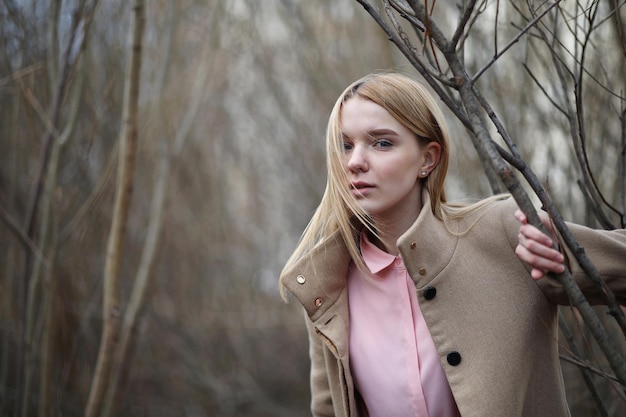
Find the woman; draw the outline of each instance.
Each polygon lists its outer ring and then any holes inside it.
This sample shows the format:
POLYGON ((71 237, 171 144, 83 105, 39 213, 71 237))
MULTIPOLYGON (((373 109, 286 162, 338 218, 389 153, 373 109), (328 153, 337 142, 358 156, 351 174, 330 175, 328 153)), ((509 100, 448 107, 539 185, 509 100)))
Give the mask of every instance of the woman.
MULTIPOLYGON (((567 298, 558 283, 544 274, 563 271, 563 255, 552 248, 552 239, 530 225, 511 198, 494 197, 470 206, 447 203, 444 188, 449 153, 448 135, 442 114, 432 96, 419 84, 399 74, 373 74, 355 82, 342 93, 331 112, 327 132, 328 183, 320 204, 281 275, 282 288, 303 304, 310 343, 312 410, 314 416, 479 416, 568 416, 557 346, 557 303, 567 303, 567 298)), ((610 285, 621 294, 626 294, 626 232, 596 232, 571 224, 571 229, 610 285)), ((593 290, 575 264, 571 271, 593 299, 593 290)))

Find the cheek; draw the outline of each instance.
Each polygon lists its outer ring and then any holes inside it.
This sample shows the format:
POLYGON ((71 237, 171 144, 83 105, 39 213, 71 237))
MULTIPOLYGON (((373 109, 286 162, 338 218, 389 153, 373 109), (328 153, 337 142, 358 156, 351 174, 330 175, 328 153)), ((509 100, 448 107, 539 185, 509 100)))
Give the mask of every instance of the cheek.
POLYGON ((401 180, 404 182, 408 182, 413 183, 419 180, 419 168, 423 162, 418 158, 404 159, 404 158, 390 164, 386 167, 385 174, 397 180, 401 180))
POLYGON ((397 192, 403 193, 407 191, 416 187, 420 180, 415 169, 402 169, 398 166, 396 169, 390 170, 382 175, 387 179, 387 183, 389 187, 397 192))

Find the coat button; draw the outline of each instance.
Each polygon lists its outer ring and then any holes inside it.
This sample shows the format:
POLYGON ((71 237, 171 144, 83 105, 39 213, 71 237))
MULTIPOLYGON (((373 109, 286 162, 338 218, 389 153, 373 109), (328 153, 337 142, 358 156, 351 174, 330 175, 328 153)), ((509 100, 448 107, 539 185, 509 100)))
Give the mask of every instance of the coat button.
POLYGON ((415 249, 416 247, 416 242, 412 242, 410 245, 411 250, 412 249, 415 249))
POLYGON ((462 358, 459 352, 454 351, 447 354, 447 362, 452 366, 456 366, 460 364, 462 358))
POLYGON ((303 275, 299 275, 296 277, 296 281, 300 284, 304 284, 306 280, 306 279, 303 275))
POLYGON ((316 298, 315 301, 315 305, 316 307, 320 307, 322 304, 322 299, 320 298, 316 298))
POLYGON ((423 294, 425 299, 428 300, 432 300, 436 295, 437 291, 435 287, 430 286, 425 289, 423 294))
POLYGON ((426 270, 425 268, 420 268, 418 272, 419 272, 420 275, 425 275, 427 271, 426 270))

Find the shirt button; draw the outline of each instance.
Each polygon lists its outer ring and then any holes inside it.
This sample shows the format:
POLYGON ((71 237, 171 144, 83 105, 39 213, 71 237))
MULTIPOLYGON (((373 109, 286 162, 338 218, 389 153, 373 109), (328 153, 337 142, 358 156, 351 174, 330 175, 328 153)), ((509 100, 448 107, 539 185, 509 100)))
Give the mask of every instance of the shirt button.
POLYGON ((306 280, 306 279, 303 275, 299 275, 296 277, 296 281, 300 284, 304 284, 306 280))
POLYGON ((452 366, 456 366, 460 364, 462 358, 459 352, 454 351, 449 353, 448 352, 447 359, 446 357, 448 363, 452 366))
POLYGON ((435 287, 430 286, 425 289, 423 294, 425 299, 428 300, 432 300, 436 295, 437 291, 435 287))
POLYGON ((322 299, 320 298, 316 298, 315 301, 315 305, 316 307, 320 307, 322 304, 322 299))

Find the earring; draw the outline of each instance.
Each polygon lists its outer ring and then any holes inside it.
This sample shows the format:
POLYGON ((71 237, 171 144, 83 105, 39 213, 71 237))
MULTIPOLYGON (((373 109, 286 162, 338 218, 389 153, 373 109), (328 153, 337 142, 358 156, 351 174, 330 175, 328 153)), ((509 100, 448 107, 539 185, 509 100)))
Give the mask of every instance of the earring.
POLYGON ((420 174, 422 177, 426 177, 428 173, 427 171, 421 171, 420 174))

